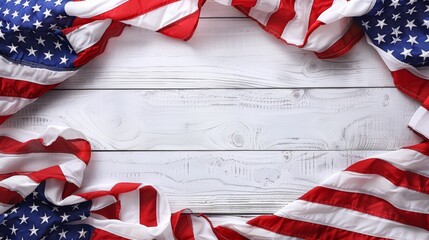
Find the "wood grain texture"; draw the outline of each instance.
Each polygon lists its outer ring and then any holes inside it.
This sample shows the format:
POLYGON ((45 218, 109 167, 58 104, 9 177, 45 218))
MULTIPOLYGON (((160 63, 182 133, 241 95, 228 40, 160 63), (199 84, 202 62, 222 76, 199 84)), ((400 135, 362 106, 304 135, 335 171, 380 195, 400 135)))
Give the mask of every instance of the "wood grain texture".
POLYGON ((272 213, 294 200, 332 174, 347 167, 360 159, 380 153, 379 151, 274 151, 244 152, 240 151, 192 152, 177 151, 169 152, 117 152, 95 152, 84 177, 84 186, 88 186, 118 181, 135 182, 142 182, 156 185, 166 193, 170 201, 173 211, 185 208, 190 208, 195 212, 239 214, 244 213, 272 213))
POLYGON ((6 126, 32 129, 43 128, 47 125, 66 125, 82 131, 90 140, 94 149, 123 150, 381 150, 394 149, 421 141, 407 127, 408 121, 419 105, 409 99, 395 89, 366 89, 319 89, 197 90, 89 90, 82 91, 70 90, 52 91, 7 121, 6 126))
POLYGON ((265 214, 272 213, 297 198, 333 173, 362 158, 421 141, 405 127, 418 105, 394 89, 390 74, 374 50, 362 41, 345 56, 330 60, 318 60, 314 54, 285 44, 264 31, 254 22, 232 8, 208 1, 202 11, 201 20, 194 37, 188 42, 171 39, 156 33, 136 28, 127 28, 122 36, 111 40, 104 54, 86 66, 76 75, 7 121, 5 126, 44 131, 47 125, 61 125, 75 128, 83 132, 90 140, 94 149, 112 151, 95 151, 85 176, 84 186, 119 181, 142 182, 156 185, 166 192, 173 211, 188 207, 197 212, 220 214, 265 214))
POLYGON ((58 89, 128 89, 209 88, 274 88, 359 87, 392 87, 393 83, 389 72, 377 54, 367 43, 362 41, 343 57, 330 60, 320 60, 311 52, 299 49, 293 46, 289 46, 264 31, 253 21, 249 19, 202 19, 193 38, 188 42, 172 39, 157 33, 136 28, 128 28, 122 36, 111 40, 105 53, 86 66, 76 75, 61 85, 58 89))

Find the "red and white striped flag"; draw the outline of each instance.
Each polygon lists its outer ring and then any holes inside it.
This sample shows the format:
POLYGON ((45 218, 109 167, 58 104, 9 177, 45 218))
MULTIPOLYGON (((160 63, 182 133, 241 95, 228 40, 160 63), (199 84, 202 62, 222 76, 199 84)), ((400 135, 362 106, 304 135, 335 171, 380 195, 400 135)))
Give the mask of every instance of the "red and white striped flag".
MULTIPOLYGON (((5 1, 0 4, 0 124, 12 115, 75 73, 78 69, 103 52, 109 38, 120 34, 126 25, 149 29, 173 37, 186 40, 191 37, 197 25, 201 8, 205 0, 151 0, 147 1, 137 0, 91 0, 79 1, 61 0, 51 1, 31 0, 23 1, 5 1)), ((350 17, 365 13, 371 6, 372 0, 358 1, 338 0, 297 1, 269 0, 218 0, 218 2, 234 6, 247 15, 257 21, 266 30, 288 43, 315 52, 320 58, 333 58, 345 53, 364 35, 350 17)))
MULTIPOLYGON (((18 130, 0 129, 0 213, 0 237, 18 239, 154 239, 282 239, 286 238, 327 239, 347 238, 370 239, 429 239, 428 206, 429 146, 427 142, 360 161, 343 171, 332 176, 300 198, 271 216, 261 216, 250 219, 220 217, 214 227, 208 218, 185 211, 172 214, 164 195, 155 187, 137 183, 119 183, 112 186, 93 186, 87 189, 80 188, 85 168, 90 159, 90 146, 81 134, 69 129, 51 128, 41 136, 18 130)), ((195 29, 203 1, 187 0, 142 0, 32 1, 8 1, 0 3, 0 123, 76 72, 78 68, 102 52, 109 38, 120 34, 126 24, 150 29, 177 38, 188 39, 195 29)), ((429 55, 427 36, 429 10, 423 1, 382 0, 297 1, 236 0, 219 2, 224 4, 233 5, 257 21, 264 29, 289 43, 315 52, 320 58, 335 57, 347 52, 362 35, 349 17, 362 16, 356 20, 365 30, 368 40, 379 52, 392 72, 398 87, 403 91, 423 102, 429 94, 426 74, 429 55), (387 26, 387 18, 393 20, 387 26)), ((428 138, 428 105, 426 101, 411 119, 410 126, 421 135, 428 138)))
POLYGON ((313 0, 295 1, 273 0, 216 0, 217 2, 235 7, 246 15, 258 22, 260 26, 268 32, 272 34, 289 44, 308 50, 314 51, 319 58, 332 58, 340 56, 349 50, 363 37, 363 33, 357 24, 354 23, 351 17, 360 16, 364 14, 371 9, 373 0, 365 0, 361 1, 351 0, 313 0))
MULTIPOLYGON (((82 66, 98 55, 102 53, 109 38, 120 34, 127 24, 156 31, 172 37, 186 40, 191 37, 197 25, 200 11, 205 0, 112 0, 108 1, 98 0, 72 1, 68 0, 46 1, 6 1, 0 4, 0 123, 75 73, 82 66)), ((220 3, 233 6, 258 22, 265 30, 286 42, 301 48, 314 51, 319 58, 333 58, 346 53, 363 35, 361 28, 366 32, 368 41, 379 53, 391 71, 396 85, 405 93, 423 102, 429 95, 427 66, 429 62, 429 36, 426 31, 429 27, 429 10, 424 2, 412 0, 408 1, 402 0, 318 0, 306 1, 262 0, 216 0, 220 3)))
POLYGON ((152 0, 148 1, 136 0, 96 0, 80 1, 60 0, 54 1, 24 0, 22 1, 4 1, 0 3, 0 124, 12 115, 63 81, 76 73, 79 68, 104 51, 109 38, 119 35, 127 24, 157 31, 169 36, 186 40, 191 36, 194 31, 198 21, 202 1, 194 0, 152 0))
POLYGON ((138 183, 121 183, 105 186, 90 186, 84 189, 80 189, 85 169, 90 160, 90 146, 80 133, 72 130, 52 127, 41 135, 14 129, 0 129, 0 136, 0 237, 8 239, 192 239, 284 239, 288 237, 295 239, 429 239, 429 163, 429 143, 427 142, 362 160, 333 175, 298 199, 271 216, 258 216, 250 219, 227 216, 216 217, 212 223, 211 219, 199 214, 192 214, 188 209, 172 214, 165 195, 156 187, 138 183))

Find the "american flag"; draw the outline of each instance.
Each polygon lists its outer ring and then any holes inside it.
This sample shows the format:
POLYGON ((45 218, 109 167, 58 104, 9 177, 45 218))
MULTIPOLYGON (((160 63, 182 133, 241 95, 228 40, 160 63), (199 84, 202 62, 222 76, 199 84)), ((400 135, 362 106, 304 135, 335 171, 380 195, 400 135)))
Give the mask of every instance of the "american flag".
MULTIPOLYGON (((429 170, 429 143, 425 142, 417 145, 363 160, 332 176, 297 200, 270 216, 258 216, 251 219, 224 216, 214 225, 208 217, 185 210, 171 214, 167 199, 156 187, 138 183, 126 183, 82 189, 83 174, 90 159, 90 145, 81 134, 73 130, 52 127, 40 135, 15 129, 0 129, 0 239, 248 239, 429 239, 429 227, 427 202, 429 170)), ((188 40, 197 26, 200 10, 205 1, 191 0, 96 0, 78 1, 56 0, 4 0, 0 5, 0 123, 75 73, 79 68, 101 53, 110 37, 119 35, 126 25, 145 28, 173 37, 188 40)), ((429 3, 415 0, 319 0, 305 1, 261 0, 217 0, 223 4, 234 6, 260 24, 265 30, 286 42, 314 52, 321 58, 337 57, 347 52, 365 33, 369 43, 377 50, 391 71, 399 89, 424 103, 411 120, 409 126, 420 135, 428 139, 429 102, 425 101, 429 94, 427 65, 429 57, 428 25, 429 3)))
MULTIPOLYGON (((148 1, 136 0, 91 0, 81 1, 59 0, 5 0, 0 5, 0 123, 72 75, 81 67, 103 51, 109 38, 120 34, 125 26, 129 25, 159 32, 168 36, 186 40, 191 37, 197 25, 201 8, 205 0, 152 0, 148 1)), ((267 31, 286 42, 314 52, 321 58, 330 58, 339 56, 347 52, 364 34, 350 17, 359 16, 367 12, 372 5, 372 0, 357 1, 335 0, 296 1, 270 0, 216 0, 221 3, 233 6, 255 20, 267 31)))
POLYGON ((429 72, 427 67, 429 64, 429 0, 379 0, 374 2, 373 8, 366 14, 355 19, 365 32, 368 43, 375 48, 391 71, 395 83, 399 90, 412 97, 422 102, 429 96, 429 84, 428 86, 429 72))
MULTIPOLYGON (((133 0, 94 0, 80 1, 58 0, 5 0, 0 6, 0 123, 75 73, 82 66, 98 55, 102 53, 109 38, 120 34, 125 26, 129 25, 149 29, 173 37, 185 40, 189 39, 196 28, 201 8, 205 0, 153 0, 149 1, 133 0)), ((429 74, 426 66, 428 62, 428 31, 429 11, 427 1, 407 0, 328 0, 296 1, 270 0, 216 0, 220 3, 233 6, 256 21, 267 31, 289 44, 315 52, 319 58, 332 58, 344 54, 359 41, 365 32, 369 43, 378 51, 389 68, 399 89, 420 101, 424 101, 429 94, 427 83, 429 74)))
POLYGON ((70 16, 65 12, 64 8, 68 1, 56 0, 39 1, 35 0, 7 0, 0 3, 0 116, 0 123, 27 105, 31 103, 47 91, 53 88, 66 79, 76 73, 78 68, 103 51, 105 45, 108 38, 119 34, 125 25, 108 19, 104 20, 81 22, 78 18, 70 16), (87 36, 91 33, 91 37, 87 36))
POLYGON ((0 129, 0 154, 2 163, 0 167, 0 239, 176 239, 216 239, 225 240, 258 239, 429 239, 428 203, 429 162, 429 143, 426 142, 359 161, 346 169, 331 176, 319 185, 271 216, 257 216, 250 219, 228 216, 218 217, 215 226, 209 217, 184 210, 172 214, 166 196, 156 187, 139 183, 119 183, 112 185, 80 188, 86 166, 90 163, 90 146, 80 133, 71 129, 50 127, 43 135, 15 129, 0 129))

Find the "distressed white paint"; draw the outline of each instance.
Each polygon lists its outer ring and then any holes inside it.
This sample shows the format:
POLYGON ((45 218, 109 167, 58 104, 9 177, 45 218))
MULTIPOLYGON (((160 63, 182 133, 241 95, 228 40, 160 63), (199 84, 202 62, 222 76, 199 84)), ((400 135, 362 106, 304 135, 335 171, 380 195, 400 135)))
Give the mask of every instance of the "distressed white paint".
POLYGON ((134 28, 128 28, 122 36, 111 40, 105 53, 86 66, 76 75, 60 86, 61 89, 89 89, 148 88, 152 89, 179 88, 266 88, 341 87, 379 87, 394 86, 389 72, 377 54, 366 42, 362 41, 346 55, 338 59, 326 60, 320 60, 311 52, 299 49, 293 46, 289 46, 264 31, 253 21, 249 19, 202 19, 193 38, 188 42, 172 39, 151 31, 134 28))
POLYGON ((94 149, 125 150, 349 150, 376 150, 393 149, 421 141, 407 127, 408 121, 419 105, 394 89, 356 89, 287 89, 183 90, 87 90, 83 91, 71 90, 52 91, 6 122, 6 126, 25 128, 33 128, 50 124, 70 126, 84 132, 92 142, 94 149))
POLYGON ((5 125, 41 131, 51 124, 75 127, 89 137, 94 149, 114 150, 95 152, 84 181, 84 186, 112 181, 129 181, 155 184, 166 192, 173 209, 190 208, 197 212, 233 214, 272 213, 298 197, 331 174, 348 166, 355 161, 385 150, 394 149, 421 141, 405 127, 418 105, 394 89, 389 73, 375 52, 366 43, 361 42, 345 56, 331 60, 319 60, 311 53, 286 45, 265 32, 255 23, 234 9, 208 1, 202 11, 202 19, 193 38, 188 42, 171 39, 156 33, 129 27, 122 36, 111 41, 104 55, 84 67, 81 72, 57 88, 77 90, 54 90, 7 121, 5 125), (218 151, 190 151, 186 150, 222 150, 218 151), (160 90, 183 88, 186 90, 160 90))

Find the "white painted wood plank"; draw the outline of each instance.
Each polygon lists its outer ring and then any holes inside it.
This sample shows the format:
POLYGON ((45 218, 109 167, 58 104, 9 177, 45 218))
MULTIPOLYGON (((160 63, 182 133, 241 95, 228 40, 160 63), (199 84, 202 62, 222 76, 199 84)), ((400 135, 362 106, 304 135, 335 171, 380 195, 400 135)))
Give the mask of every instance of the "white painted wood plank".
POLYGON ((95 152, 90 163, 84 178, 84 186, 89 186, 119 181, 136 182, 142 182, 155 185, 162 189, 167 195, 173 211, 185 208, 191 208, 194 212, 235 214, 242 213, 272 213, 297 198, 333 173, 343 169, 361 159, 381 152, 375 151, 267 151, 252 152, 232 151, 202 152, 194 151, 192 152, 95 152))
POLYGON ((204 5, 201 12, 201 18, 216 18, 214 17, 220 18, 224 18, 231 17, 235 18, 240 17, 247 17, 239 11, 237 10, 233 7, 220 4, 212 0, 208 0, 204 5))
POLYGON ((78 129, 88 136, 92 143, 94 149, 127 150, 375 150, 394 149, 421 141, 407 127, 408 121, 419 105, 408 98, 395 89, 390 88, 378 89, 366 88, 364 89, 305 89, 213 90, 64 90, 52 91, 7 121, 5 126, 10 126, 29 129, 43 129, 48 125, 65 125, 78 129))
POLYGON ((256 23, 249 19, 202 19, 194 37, 188 42, 169 38, 157 33, 136 28, 128 28, 122 36, 111 40, 105 53, 83 68, 77 75, 60 86, 59 89, 91 89, 144 88, 156 89, 173 88, 294 88, 317 87, 377 87, 394 86, 390 74, 375 51, 365 42, 361 42, 345 56, 331 60, 319 60, 313 53, 289 46, 262 30, 256 23))

